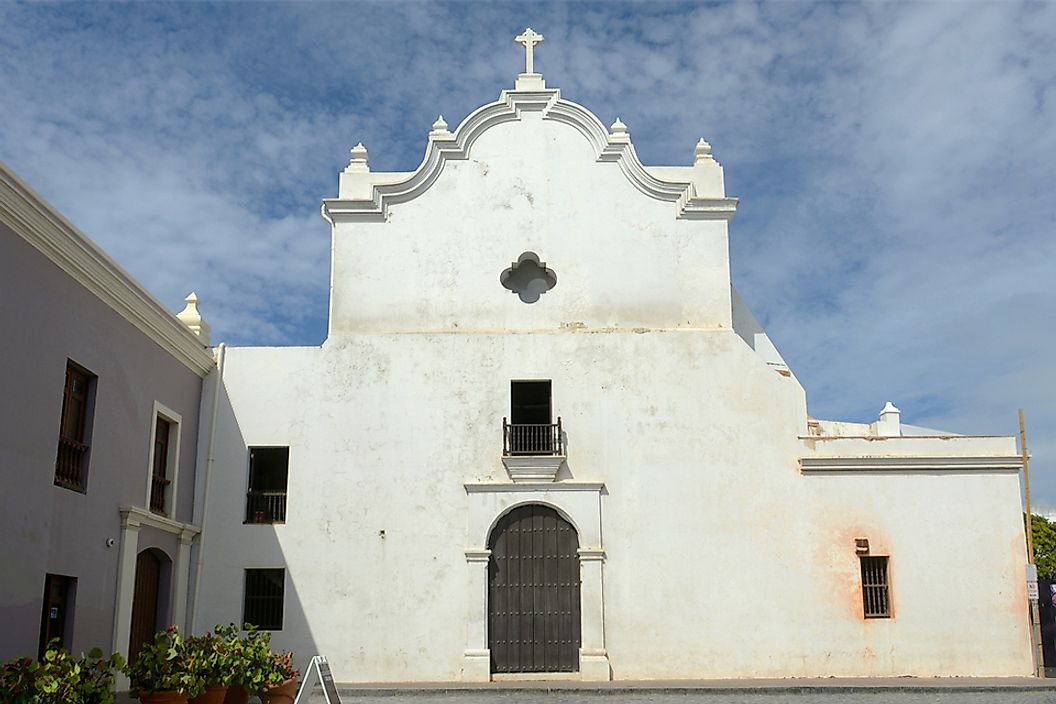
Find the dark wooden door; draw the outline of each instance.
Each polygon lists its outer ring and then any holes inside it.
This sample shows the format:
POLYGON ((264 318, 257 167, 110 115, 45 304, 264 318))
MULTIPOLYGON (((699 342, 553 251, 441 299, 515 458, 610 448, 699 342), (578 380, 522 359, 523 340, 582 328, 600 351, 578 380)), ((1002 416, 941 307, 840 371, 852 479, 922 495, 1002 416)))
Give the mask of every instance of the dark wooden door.
POLYGON ((69 606, 71 584, 74 580, 68 577, 58 575, 46 574, 45 581, 42 618, 38 650, 38 658, 42 658, 47 646, 51 640, 57 638, 62 646, 68 648, 69 644, 66 638, 66 623, 69 606))
POLYGON ((152 641, 157 628, 157 623, 161 564, 159 558, 149 550, 140 553, 137 558, 129 647, 129 661, 134 662, 143 643, 152 641))
POLYGON ((489 568, 489 609, 488 632, 492 671, 499 673, 526 672, 573 672, 579 670, 580 624, 580 575, 578 553, 578 537, 573 527, 553 509, 539 505, 526 505, 513 510, 500 519, 488 542, 492 552, 489 568))

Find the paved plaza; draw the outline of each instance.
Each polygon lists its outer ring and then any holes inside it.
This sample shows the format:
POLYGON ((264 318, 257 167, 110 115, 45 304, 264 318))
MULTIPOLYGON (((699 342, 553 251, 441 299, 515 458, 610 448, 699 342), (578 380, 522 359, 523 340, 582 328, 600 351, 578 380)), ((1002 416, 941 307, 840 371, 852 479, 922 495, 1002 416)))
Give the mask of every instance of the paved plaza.
MULTIPOLYGON (((505 681, 486 683, 462 683, 338 684, 338 690, 343 702, 358 704, 460 704, 664 704, 782 704, 786 702, 802 704, 1056 704, 1056 679, 1020 678, 906 678, 823 678, 649 681, 628 681, 601 683, 584 683, 580 681, 505 681)), ((303 694, 300 704, 325 704, 325 698, 314 680, 311 692, 303 694)), ((137 702, 126 694, 118 694, 117 704, 137 702)))

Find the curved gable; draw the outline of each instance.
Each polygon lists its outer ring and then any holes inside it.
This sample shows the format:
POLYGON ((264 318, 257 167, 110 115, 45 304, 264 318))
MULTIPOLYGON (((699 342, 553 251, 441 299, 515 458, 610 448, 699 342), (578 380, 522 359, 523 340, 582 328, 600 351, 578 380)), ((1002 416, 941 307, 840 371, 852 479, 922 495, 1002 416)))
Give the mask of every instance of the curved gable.
MULTIPOLYGON (((343 174, 339 198, 324 199, 322 213, 331 223, 386 220, 389 206, 410 201, 425 193, 439 177, 448 161, 468 159, 477 140, 493 126, 524 119, 525 113, 542 113, 542 118, 570 126, 582 135, 592 147, 597 161, 616 163, 630 183, 639 191, 650 198, 676 204, 675 217, 682 219, 711 219, 730 220, 736 211, 737 200, 706 186, 709 174, 693 174, 694 169, 650 169, 644 166, 636 153, 625 126, 617 119, 611 131, 606 130, 600 119, 585 107, 562 98, 558 89, 533 88, 502 91, 499 100, 482 106, 465 118, 453 133, 448 131, 441 118, 434 125, 422 163, 411 173, 371 173, 366 164, 366 149, 362 150, 362 158, 358 160, 353 149, 353 161, 343 174), (686 171, 684 179, 670 178, 671 171, 686 171), (667 171, 662 178, 655 171, 667 171)), ((720 167, 713 160, 704 166, 720 167)))

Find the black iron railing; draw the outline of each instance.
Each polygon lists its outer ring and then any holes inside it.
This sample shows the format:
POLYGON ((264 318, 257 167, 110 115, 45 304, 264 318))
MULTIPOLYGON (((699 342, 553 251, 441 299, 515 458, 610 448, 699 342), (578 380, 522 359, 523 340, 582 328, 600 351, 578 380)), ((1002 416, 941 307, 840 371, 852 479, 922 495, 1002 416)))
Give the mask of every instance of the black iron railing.
POLYGON ((151 479, 150 508, 155 513, 166 514, 166 493, 167 487, 172 483, 168 479, 154 475, 151 479))
POLYGON ((552 456, 564 454, 561 419, 560 416, 554 424, 511 424, 503 417, 503 456, 531 455, 552 456))
POLYGON ((286 519, 287 493, 285 492, 248 491, 247 496, 247 504, 246 523, 259 524, 284 523, 286 519))
POLYGON ((88 450, 88 445, 60 436, 59 441, 56 465, 55 484, 64 487, 81 491, 84 490, 83 472, 84 460, 88 450))

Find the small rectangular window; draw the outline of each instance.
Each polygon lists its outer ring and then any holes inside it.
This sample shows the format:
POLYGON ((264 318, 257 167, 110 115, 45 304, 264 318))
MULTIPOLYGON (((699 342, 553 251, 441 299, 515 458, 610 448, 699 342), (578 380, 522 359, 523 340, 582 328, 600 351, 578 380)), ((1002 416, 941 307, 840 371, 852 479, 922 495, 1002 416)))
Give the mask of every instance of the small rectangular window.
POLYGON ((167 490, 172 481, 168 477, 169 467, 171 423, 159 416, 156 419, 152 465, 150 500, 150 510, 163 515, 167 513, 167 490))
POLYGON ((285 569, 279 568, 273 569, 245 569, 244 609, 242 622, 254 625, 263 630, 281 630, 283 622, 284 588, 285 569))
POLYGON ((155 400, 151 416, 149 454, 147 469, 145 504, 152 512, 169 517, 176 518, 177 482, 179 473, 182 415, 155 400))
POLYGON ((66 368, 55 475, 54 483, 59 486, 82 492, 86 491, 86 474, 89 452, 88 431, 90 423, 91 409, 94 376, 68 359, 66 368))
POLYGON ((888 556, 860 556, 861 566, 863 605, 863 611, 865 619, 878 618, 890 618, 891 613, 888 577, 888 556))
POLYGON ((57 638, 62 646, 69 649, 72 620, 72 605, 76 579, 66 576, 47 574, 45 577, 41 624, 38 649, 38 658, 42 658, 50 641, 57 638))
POLYGON ((289 447, 251 447, 249 451, 250 459, 249 482, 246 506, 246 523, 257 524, 285 523, 286 515, 289 457, 289 447))

